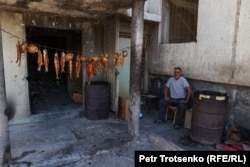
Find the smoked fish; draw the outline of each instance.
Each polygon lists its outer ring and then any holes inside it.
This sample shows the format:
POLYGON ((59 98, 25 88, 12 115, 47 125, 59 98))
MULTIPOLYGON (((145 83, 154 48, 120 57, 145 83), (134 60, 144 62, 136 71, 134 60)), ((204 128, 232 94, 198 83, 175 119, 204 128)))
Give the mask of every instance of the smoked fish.
POLYGON ((48 68, 49 62, 48 52, 47 49, 43 49, 43 58, 44 60, 45 72, 48 72, 48 68))
POLYGON ((59 75, 60 65, 58 53, 56 52, 54 56, 54 64, 56 75, 56 79, 59 79, 59 75))

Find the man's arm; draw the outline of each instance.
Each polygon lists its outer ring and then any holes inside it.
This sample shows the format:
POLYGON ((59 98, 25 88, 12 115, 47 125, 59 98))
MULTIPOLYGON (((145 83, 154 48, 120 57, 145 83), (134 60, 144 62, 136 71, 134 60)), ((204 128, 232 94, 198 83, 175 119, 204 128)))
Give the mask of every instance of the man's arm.
POLYGON ((188 103, 190 99, 192 91, 190 86, 186 86, 188 87, 185 87, 186 92, 187 90, 187 95, 185 101, 185 103, 188 103))
POLYGON ((164 88, 164 99, 167 100, 169 99, 168 92, 168 87, 166 85, 164 88))

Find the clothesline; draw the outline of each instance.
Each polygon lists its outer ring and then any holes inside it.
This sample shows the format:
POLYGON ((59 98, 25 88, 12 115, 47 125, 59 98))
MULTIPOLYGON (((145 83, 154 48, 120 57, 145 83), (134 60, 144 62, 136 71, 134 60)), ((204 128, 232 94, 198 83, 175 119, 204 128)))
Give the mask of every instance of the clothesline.
MULTIPOLYGON (((43 48, 50 49, 63 52, 74 53, 82 53, 82 51, 71 50, 67 50, 59 48, 56 48, 49 46, 42 45, 34 42, 28 41, 14 34, 12 34, 12 33, 5 30, 1 28, 0 29, 0 30, 8 34, 13 37, 17 38, 19 40, 26 41, 27 43, 36 45, 38 48, 43 48)), ((130 49, 132 47, 126 47, 122 48, 116 51, 118 52, 124 50, 130 49)), ((137 45, 140 46, 142 45, 137 45)))

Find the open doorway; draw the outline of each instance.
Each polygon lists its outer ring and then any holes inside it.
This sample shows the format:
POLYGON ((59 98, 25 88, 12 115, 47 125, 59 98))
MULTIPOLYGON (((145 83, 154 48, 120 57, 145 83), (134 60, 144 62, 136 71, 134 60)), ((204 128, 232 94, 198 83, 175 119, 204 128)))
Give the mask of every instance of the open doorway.
POLYGON ((29 89, 31 114, 36 114, 54 112, 60 112, 72 110, 80 108, 82 104, 76 103, 72 100, 72 95, 74 91, 82 92, 82 77, 78 78, 79 79, 71 78, 69 80, 69 65, 65 62, 65 73, 59 72, 59 79, 56 78, 56 73, 54 63, 54 56, 56 52, 60 56, 62 52, 70 52, 75 55, 81 51, 82 35, 81 30, 64 30, 44 28, 30 27, 26 27, 26 39, 28 43, 33 43, 38 47, 41 52, 43 52, 43 49, 47 49, 49 61, 48 72, 46 72, 43 64, 40 71, 37 70, 38 66, 37 59, 39 54, 35 53, 36 54, 27 53, 27 57, 28 67, 27 66, 28 73, 29 89))

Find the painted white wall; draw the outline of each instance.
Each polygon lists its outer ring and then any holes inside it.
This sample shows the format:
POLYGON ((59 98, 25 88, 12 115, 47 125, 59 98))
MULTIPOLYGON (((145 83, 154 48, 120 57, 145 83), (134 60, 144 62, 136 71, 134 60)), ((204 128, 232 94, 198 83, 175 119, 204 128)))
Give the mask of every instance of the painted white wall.
POLYGON ((147 0, 146 2, 145 0, 144 10, 145 12, 158 15, 161 15, 161 8, 162 0, 147 0))
POLYGON ((212 81, 225 83, 230 82, 231 78, 231 70, 232 48, 234 36, 235 21, 236 7, 236 0, 230 1, 230 3, 225 0, 219 0, 215 2, 203 0, 199 1, 198 19, 197 42, 197 56, 193 65, 194 70, 194 74, 193 78, 209 81, 212 81))
POLYGON ((25 40, 25 28, 21 25, 22 21, 22 17, 21 15, 8 12, 1 12, 0 18, 1 22, 2 38, 3 57, 4 61, 5 84, 6 88, 6 95, 8 111, 9 112, 13 113, 13 120, 21 118, 26 116, 30 114, 30 107, 28 89, 28 81, 26 80, 27 74, 27 60, 26 55, 22 55, 20 67, 16 63, 16 59, 17 55, 16 48, 16 42, 19 37, 20 41, 25 40))
POLYGON ((242 83, 245 85, 250 86, 250 75, 249 70, 250 72, 250 65, 249 67, 250 61, 250 1, 248 0, 242 0, 241 3, 240 11, 239 16, 239 28, 237 37, 237 41, 236 46, 237 44, 236 51, 235 64, 234 83, 242 83))
POLYGON ((151 55, 150 73, 157 73, 165 75, 172 75, 173 66, 179 66, 184 67, 186 77, 200 80, 239 85, 250 86, 250 74, 247 72, 250 71, 250 48, 248 44, 250 43, 250 33, 249 29, 250 25, 250 1, 246 0, 230 0, 230 2, 227 0, 210 1, 206 0, 199 0, 198 16, 197 43, 167 44, 162 44, 155 48, 155 53, 158 47, 159 55, 151 55))

